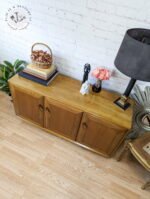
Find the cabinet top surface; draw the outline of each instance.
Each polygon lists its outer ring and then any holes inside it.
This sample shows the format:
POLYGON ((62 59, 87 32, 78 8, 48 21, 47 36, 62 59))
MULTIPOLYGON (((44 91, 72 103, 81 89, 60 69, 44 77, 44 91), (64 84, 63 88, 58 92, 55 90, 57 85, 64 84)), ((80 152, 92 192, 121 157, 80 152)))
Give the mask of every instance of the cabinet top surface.
POLYGON ((102 118, 107 121, 128 129, 131 127, 132 110, 132 106, 125 111, 115 105, 113 102, 117 97, 118 99, 118 94, 103 90, 99 93, 92 93, 92 92, 88 95, 82 96, 79 91, 81 86, 81 82, 79 81, 63 75, 59 75, 52 81, 50 85, 46 87, 46 86, 41 85, 34 82, 21 77, 17 75, 14 76, 14 77, 9 80, 10 85, 15 85, 13 86, 19 87, 26 91, 27 90, 29 91, 38 93, 51 99, 51 100, 55 100, 65 104, 72 107, 75 107, 82 111, 87 112, 102 118))

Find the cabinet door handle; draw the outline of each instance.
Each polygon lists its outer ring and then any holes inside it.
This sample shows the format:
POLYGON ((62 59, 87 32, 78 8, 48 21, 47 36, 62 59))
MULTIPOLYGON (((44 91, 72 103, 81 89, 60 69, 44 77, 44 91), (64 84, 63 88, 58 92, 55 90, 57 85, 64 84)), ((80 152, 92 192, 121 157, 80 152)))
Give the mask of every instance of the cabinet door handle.
POLYGON ((50 109, 47 107, 46 106, 46 111, 49 113, 51 113, 50 109))
POLYGON ((40 104, 39 103, 39 108, 42 113, 44 111, 44 107, 40 104))
POLYGON ((87 129, 88 127, 88 126, 85 122, 83 123, 82 124, 83 129, 87 129))

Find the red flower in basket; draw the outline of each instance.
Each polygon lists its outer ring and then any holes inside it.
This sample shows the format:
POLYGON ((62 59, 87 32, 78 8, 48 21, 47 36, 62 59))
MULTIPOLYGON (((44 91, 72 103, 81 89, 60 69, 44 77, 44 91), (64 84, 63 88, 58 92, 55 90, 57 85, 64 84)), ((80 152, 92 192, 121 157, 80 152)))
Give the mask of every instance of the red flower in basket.
POLYGON ((110 71, 109 70, 104 68, 99 68, 99 67, 95 69, 92 71, 92 76, 96 78, 97 80, 97 82, 93 85, 92 90, 95 92, 100 92, 101 90, 102 80, 109 80, 111 75, 110 71))

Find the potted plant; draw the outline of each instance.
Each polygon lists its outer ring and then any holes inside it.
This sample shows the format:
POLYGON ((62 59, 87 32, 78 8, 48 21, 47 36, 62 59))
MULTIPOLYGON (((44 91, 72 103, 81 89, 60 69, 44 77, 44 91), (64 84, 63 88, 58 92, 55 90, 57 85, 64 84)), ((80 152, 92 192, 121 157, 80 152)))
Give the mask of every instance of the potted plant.
POLYGON ((97 80, 96 82, 92 87, 93 92, 97 92, 97 93, 101 91, 102 83, 103 80, 109 80, 109 79, 111 75, 110 71, 108 69, 97 67, 99 68, 94 69, 92 72, 92 76, 96 78, 97 80))
POLYGON ((0 90, 5 92, 9 95, 11 95, 9 86, 8 81, 9 79, 19 72, 25 68, 26 62, 22 60, 17 59, 14 63, 14 64, 11 63, 7 61, 4 61, 3 64, 0 64, 0 90))

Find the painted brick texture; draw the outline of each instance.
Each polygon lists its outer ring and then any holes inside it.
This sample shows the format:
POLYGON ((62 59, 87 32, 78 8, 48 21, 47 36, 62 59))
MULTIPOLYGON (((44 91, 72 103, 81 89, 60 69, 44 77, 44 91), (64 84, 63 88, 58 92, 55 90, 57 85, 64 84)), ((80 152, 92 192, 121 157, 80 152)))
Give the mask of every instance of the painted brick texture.
MULTIPOLYGON (((136 27, 149 28, 150 24, 150 0, 92 0, 11 0, 6 0, 4 1, 0 1, 0 6, 1 10, 0 15, 0 30, 1 34, 0 39, 0 61, 5 60, 13 61, 17 58, 24 59, 30 62, 30 49, 33 43, 38 42, 46 43, 52 48, 54 56, 55 62, 61 72, 65 74, 81 80, 83 73, 83 65, 87 62, 91 64, 93 69, 97 66, 105 66, 114 71, 111 80, 104 83, 104 87, 121 92, 126 88, 129 78, 128 78, 116 70, 114 66, 114 61, 115 57, 124 35, 127 29, 136 27), (22 5, 27 7, 31 13, 33 19, 27 29, 18 31, 15 31, 10 28, 5 21, 5 15, 9 8, 15 5, 22 5)), ((149 83, 137 82, 142 86, 150 84, 149 83)))

